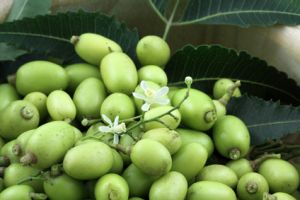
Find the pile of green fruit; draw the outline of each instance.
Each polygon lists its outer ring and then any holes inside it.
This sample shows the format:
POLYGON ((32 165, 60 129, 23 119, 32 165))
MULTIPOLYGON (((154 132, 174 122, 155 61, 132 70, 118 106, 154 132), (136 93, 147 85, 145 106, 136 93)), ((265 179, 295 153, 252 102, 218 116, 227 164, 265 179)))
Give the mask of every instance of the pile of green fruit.
POLYGON ((136 48, 136 54, 141 67, 137 69, 135 62, 125 54, 117 43, 97 34, 87 33, 70 38, 77 53, 86 63, 79 63, 63 67, 52 62, 39 60, 26 63, 19 67, 14 78, 14 84, 4 83, 0 85, 0 175, 0 200, 20 200, 41 199, 62 200, 90 199, 105 200, 185 200, 296 200, 291 194, 295 192, 299 185, 299 175, 295 167, 277 154, 266 154, 254 160, 246 159, 251 147, 249 131, 243 121, 233 115, 226 115, 226 105, 232 96, 239 97, 241 93, 238 86, 242 83, 223 78, 215 83, 212 97, 192 87, 193 78, 187 76, 184 81, 186 87, 167 87, 168 78, 163 69, 170 57, 170 50, 168 44, 158 36, 146 36, 139 41, 136 48), (211 159, 215 153, 224 157, 226 163, 221 164, 211 159))

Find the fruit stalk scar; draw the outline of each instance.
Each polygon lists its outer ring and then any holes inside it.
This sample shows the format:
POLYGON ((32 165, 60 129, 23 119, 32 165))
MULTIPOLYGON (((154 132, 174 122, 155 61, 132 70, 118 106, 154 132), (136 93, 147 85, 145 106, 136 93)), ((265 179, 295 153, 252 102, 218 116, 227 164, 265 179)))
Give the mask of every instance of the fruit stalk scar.
POLYGON ((247 192, 251 194, 253 194, 257 192, 258 191, 258 187, 257 183, 253 182, 248 182, 246 186, 245 187, 247 192))
POLYGON ((215 110, 209 110, 211 111, 207 111, 204 115, 204 120, 208 123, 210 123, 216 120, 217 116, 215 110))
POLYGON ((77 45, 76 44, 79 40, 79 36, 72 36, 70 40, 70 41, 73 45, 77 45))
POLYGON ((25 106, 20 110, 21 117, 22 116, 24 119, 29 120, 34 116, 34 114, 33 110, 25 106))
POLYGON ((37 159, 35 155, 34 154, 29 152, 30 153, 26 153, 23 157, 20 158, 20 162, 25 165, 28 165, 37 163, 37 159))
POLYGON ((241 154, 240 150, 237 148, 233 148, 229 151, 229 155, 230 159, 235 160, 239 159, 241 154))

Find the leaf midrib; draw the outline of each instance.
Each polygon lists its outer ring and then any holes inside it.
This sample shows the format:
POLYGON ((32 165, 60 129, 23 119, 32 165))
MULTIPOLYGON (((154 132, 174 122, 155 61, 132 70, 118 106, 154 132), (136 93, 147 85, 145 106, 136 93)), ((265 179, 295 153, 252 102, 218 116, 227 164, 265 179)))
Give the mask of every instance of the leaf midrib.
POLYGON ((220 12, 212 15, 208 15, 204 17, 199 18, 195 20, 185 21, 181 21, 175 22, 171 25, 176 26, 187 25, 193 23, 197 23, 205 21, 213 18, 220 17, 228 15, 247 14, 255 13, 272 14, 280 14, 291 15, 300 17, 300 13, 298 14, 299 13, 286 12, 280 11, 262 10, 245 10, 241 11, 236 11, 220 12))
POLYGON ((255 124, 249 125, 246 126, 249 128, 253 128, 263 126, 278 125, 287 124, 296 123, 300 123, 300 119, 298 119, 294 120, 280 121, 268 122, 255 124))
POLYGON ((12 35, 25 36, 23 37, 28 36, 39 37, 44 38, 58 40, 64 42, 70 43, 69 39, 63 38, 58 37, 49 35, 45 35, 33 33, 29 33, 15 32, 0 32, 0 35, 12 35))

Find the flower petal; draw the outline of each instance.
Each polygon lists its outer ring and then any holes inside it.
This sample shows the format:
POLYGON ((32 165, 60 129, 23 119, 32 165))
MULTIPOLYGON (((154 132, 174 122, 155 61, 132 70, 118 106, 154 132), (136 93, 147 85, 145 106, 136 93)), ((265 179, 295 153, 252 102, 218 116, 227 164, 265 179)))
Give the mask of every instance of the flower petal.
POLYGON ((99 132, 100 131, 104 133, 111 132, 111 128, 107 126, 100 126, 99 128, 99 132))
POLYGON ((141 81, 140 86, 144 91, 144 92, 148 90, 148 87, 146 81, 141 81))
POLYGON ((166 86, 165 86, 161 88, 156 92, 156 97, 160 97, 165 95, 169 92, 169 88, 166 86))
POLYGON ((118 144, 119 142, 119 135, 118 134, 114 134, 113 143, 114 144, 118 144))
POLYGON ((114 124, 113 127, 114 127, 118 126, 119 120, 119 116, 117 115, 114 120, 114 124))
POLYGON ((143 104, 141 108, 143 112, 144 110, 145 112, 149 110, 150 108, 150 104, 146 102, 146 103, 143 104))
POLYGON ((108 124, 111 126, 113 126, 112 121, 111 122, 110 118, 108 118, 105 114, 101 114, 102 119, 108 124))
POLYGON ((155 101, 155 103, 162 105, 164 105, 169 104, 170 100, 167 98, 156 98, 155 101))
POLYGON ((140 99, 145 101, 146 97, 145 95, 135 92, 132 93, 135 98, 140 99))

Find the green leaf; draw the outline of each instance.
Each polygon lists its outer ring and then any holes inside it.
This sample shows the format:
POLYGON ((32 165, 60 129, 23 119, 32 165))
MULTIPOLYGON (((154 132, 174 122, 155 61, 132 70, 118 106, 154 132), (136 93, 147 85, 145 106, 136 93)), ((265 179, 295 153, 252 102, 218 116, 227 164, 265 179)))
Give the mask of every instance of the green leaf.
POLYGON ((37 15, 46 14, 48 13, 51 7, 52 0, 14 0, 13 3, 12 7, 6 21, 10 21, 17 20, 21 19, 25 17, 33 17, 37 15))
MULTIPOLYGON (((224 24, 235 25, 243 27, 247 27, 252 25, 261 26, 270 26, 276 24, 295 25, 300 23, 300 1, 296 0, 221 0, 188 0, 184 1, 181 1, 181 7, 185 8, 181 16, 173 25, 184 25, 193 23, 206 24, 224 24)), ((175 1, 163 0, 149 0, 152 6, 165 22, 168 17, 167 15, 170 4, 175 1)))
MULTIPOLYGON (((28 18, 8 23, 0 24, 0 42, 6 42, 18 48, 26 50, 30 53, 37 53, 47 55, 69 62, 78 60, 78 56, 76 54, 72 45, 69 41, 72 35, 79 35, 86 32, 91 32, 100 34, 109 38, 117 42, 123 49, 123 50, 133 58, 135 58, 135 48, 139 38, 137 31, 128 29, 126 25, 120 22, 113 17, 109 17, 98 13, 88 13, 82 11, 75 13, 65 13, 61 14, 40 16, 33 18, 28 18)), ((1 54, 6 52, 0 52, 1 54)))
POLYGON ((249 129, 251 136, 251 144, 254 145, 264 144, 267 140, 272 139, 279 139, 291 133, 299 133, 300 129, 300 107, 294 107, 290 105, 282 105, 278 102, 270 101, 265 101, 256 97, 243 96, 239 98, 233 98, 227 106, 228 114, 234 115, 238 117, 243 120, 249 129))
POLYGON ((220 78, 230 78, 234 80, 241 80, 241 91, 269 100, 269 99, 280 100, 285 103, 292 103, 300 105, 300 88, 294 80, 288 78, 285 74, 270 66, 268 66, 266 62, 251 56, 245 52, 237 52, 234 50, 219 46, 214 45, 208 46, 206 45, 195 47, 189 45, 178 51, 172 56, 165 69, 169 79, 170 86, 179 86, 184 84, 183 80, 187 76, 193 77, 194 81, 193 86, 202 90, 208 93, 212 93, 212 89, 214 82, 220 78))
POLYGON ((5 53, 0 53, 0 60, 5 60, 9 61, 8 60, 12 61, 16 59, 15 58, 25 54, 26 52, 27 51, 17 49, 13 47, 8 45, 5 43, 0 43, 0 51, 5 53))

